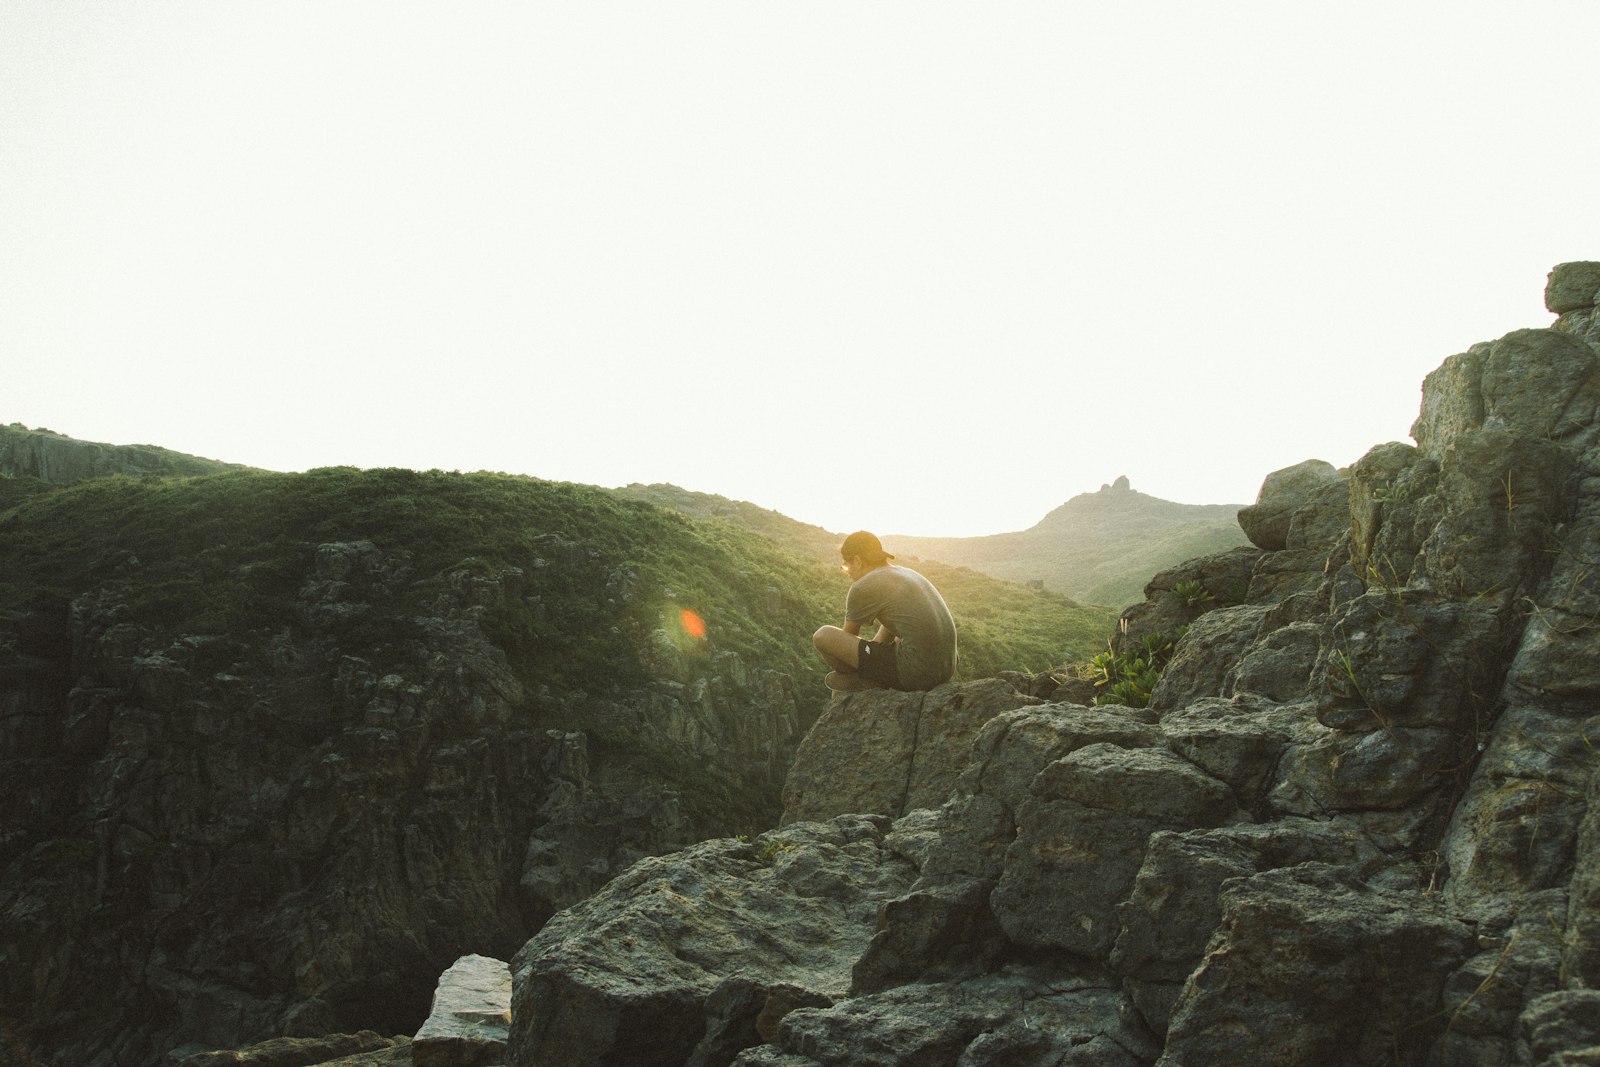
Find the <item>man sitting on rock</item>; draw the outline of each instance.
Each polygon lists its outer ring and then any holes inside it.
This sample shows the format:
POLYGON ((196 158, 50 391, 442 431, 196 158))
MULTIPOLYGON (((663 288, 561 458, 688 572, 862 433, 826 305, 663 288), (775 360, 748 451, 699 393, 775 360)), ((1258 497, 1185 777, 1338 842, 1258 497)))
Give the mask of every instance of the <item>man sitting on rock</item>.
POLYGON ((928 690, 951 679, 957 662, 957 630, 944 599, 931 582, 916 571, 889 563, 895 557, 885 551, 877 535, 859 530, 848 537, 839 550, 852 583, 848 592, 843 627, 824 625, 813 634, 813 644, 831 669, 824 681, 835 691, 886 688, 910 691, 928 690), (863 624, 876 622, 879 627, 871 642, 858 636, 863 624))

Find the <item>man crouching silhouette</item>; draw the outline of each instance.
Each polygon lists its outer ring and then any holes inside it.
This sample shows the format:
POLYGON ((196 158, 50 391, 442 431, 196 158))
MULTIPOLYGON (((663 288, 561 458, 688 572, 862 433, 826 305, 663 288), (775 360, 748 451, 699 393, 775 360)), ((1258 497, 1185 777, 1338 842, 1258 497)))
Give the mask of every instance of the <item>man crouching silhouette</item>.
POLYGON ((831 670, 824 682, 835 691, 880 688, 914 691, 930 689, 951 679, 957 663, 957 637, 954 622, 944 599, 931 582, 916 571, 889 563, 895 557, 885 551, 877 535, 859 530, 847 537, 840 549, 844 570, 851 578, 842 628, 825 624, 813 634, 814 645, 831 670), (858 636, 863 623, 878 623, 877 632, 870 642, 858 636))

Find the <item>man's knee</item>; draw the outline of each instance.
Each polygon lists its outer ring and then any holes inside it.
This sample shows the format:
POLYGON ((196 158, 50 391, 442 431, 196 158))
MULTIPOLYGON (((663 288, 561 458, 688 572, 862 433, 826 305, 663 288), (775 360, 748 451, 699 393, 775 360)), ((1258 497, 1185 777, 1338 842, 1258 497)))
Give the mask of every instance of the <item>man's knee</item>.
POLYGON ((856 666, 858 659, 856 651, 859 639, 838 626, 824 625, 816 630, 813 636, 813 644, 817 651, 832 664, 852 669, 856 666))

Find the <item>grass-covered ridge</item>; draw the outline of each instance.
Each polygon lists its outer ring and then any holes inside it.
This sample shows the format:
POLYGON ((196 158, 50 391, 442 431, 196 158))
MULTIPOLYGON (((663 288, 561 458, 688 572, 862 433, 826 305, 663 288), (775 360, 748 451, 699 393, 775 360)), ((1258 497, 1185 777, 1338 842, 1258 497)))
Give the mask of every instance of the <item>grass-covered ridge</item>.
MULTIPOLYGON (((518 596, 487 607, 481 624, 523 676, 562 686, 629 685, 650 673, 651 645, 688 608, 706 622, 705 648, 732 651, 800 678, 821 677, 808 640, 816 624, 838 621, 848 580, 830 564, 797 553, 726 521, 695 518, 597 488, 509 475, 328 468, 303 474, 240 472, 188 478, 111 477, 58 487, 23 478, 0 478, 0 611, 15 611, 98 592, 120 604, 128 620, 176 636, 213 636, 243 646, 256 635, 300 626, 300 599, 323 543, 370 541, 403 572, 387 594, 337 622, 338 643, 378 664, 404 665, 417 618, 430 608, 430 583, 449 575, 522 571, 518 596)), ((1107 622, 1102 613, 963 569, 925 567, 944 592, 961 628, 964 679, 1009 669, 1036 670, 1091 654, 1103 643, 1107 622)))

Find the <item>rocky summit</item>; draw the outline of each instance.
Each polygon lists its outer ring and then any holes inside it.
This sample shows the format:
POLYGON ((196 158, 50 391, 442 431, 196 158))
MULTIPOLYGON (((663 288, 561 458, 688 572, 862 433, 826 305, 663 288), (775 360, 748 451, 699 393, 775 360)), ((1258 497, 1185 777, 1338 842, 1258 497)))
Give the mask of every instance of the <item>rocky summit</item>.
POLYGON ((1115 655, 1166 650, 1146 708, 1080 703, 1081 691, 975 682, 923 694, 859 693, 838 698, 803 742, 787 784, 785 824, 752 842, 716 841, 644 863, 550 924, 516 955, 509 1065, 579 1063, 764 1067, 1156 1065, 1564 1065, 1600 1062, 1600 501, 1600 359, 1594 327, 1600 264, 1565 264, 1549 279, 1554 328, 1521 330, 1453 357, 1427 379, 1413 444, 1383 443, 1345 471, 1314 461, 1272 474, 1240 521, 1252 544, 1158 574, 1122 619, 1115 655))

